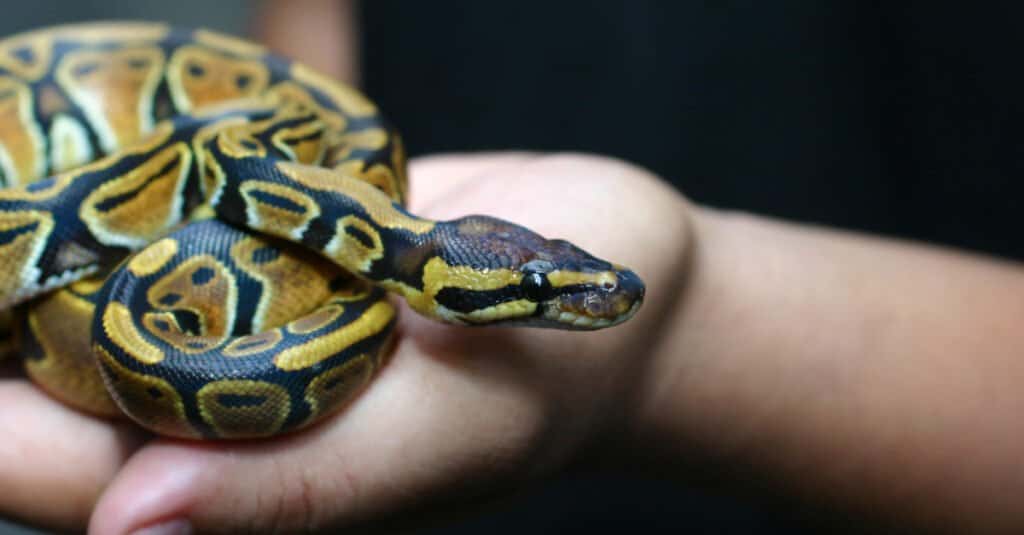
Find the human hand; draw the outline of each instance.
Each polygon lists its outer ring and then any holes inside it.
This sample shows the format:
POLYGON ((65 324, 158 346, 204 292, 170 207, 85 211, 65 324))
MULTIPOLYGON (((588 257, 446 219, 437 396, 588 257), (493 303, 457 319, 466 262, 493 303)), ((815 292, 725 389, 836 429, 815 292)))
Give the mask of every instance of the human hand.
POLYGON ((648 300, 634 319, 610 330, 586 333, 516 329, 469 329, 440 325, 403 310, 393 357, 365 392, 335 418, 306 431, 268 441, 244 443, 200 443, 161 439, 142 442, 142 435, 126 424, 109 425, 56 405, 17 379, 0 383, 0 398, 9 400, 0 422, 9 447, 0 451, 3 481, 13 482, 0 499, 0 511, 46 525, 71 528, 84 523, 96 498, 89 529, 96 533, 123 533, 157 524, 172 531, 190 525, 200 532, 293 531, 369 523, 403 513, 450 508, 455 501, 496 494, 548 473, 630 430, 630 419, 648 378, 649 359, 687 263, 687 206, 680 196, 642 170, 613 160, 576 155, 546 156, 503 154, 426 158, 412 164, 412 212, 442 220, 471 213, 486 213, 524 224, 551 238, 563 237, 602 257, 629 265, 646 281, 648 300))

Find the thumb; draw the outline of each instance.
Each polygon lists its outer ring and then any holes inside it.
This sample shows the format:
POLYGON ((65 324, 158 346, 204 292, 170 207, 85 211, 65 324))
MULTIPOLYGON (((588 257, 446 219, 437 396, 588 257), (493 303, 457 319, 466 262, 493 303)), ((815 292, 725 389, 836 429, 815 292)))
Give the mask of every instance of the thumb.
POLYGON ((300 433, 257 443, 203 443, 159 440, 135 454, 103 494, 90 520, 89 533, 111 535, 142 532, 148 535, 189 533, 300 532, 357 524, 381 515, 435 504, 439 496, 466 495, 499 480, 507 485, 531 450, 537 449, 545 413, 533 394, 512 384, 479 384, 480 376, 442 359, 427 358, 409 342, 399 342, 392 360, 364 393, 338 417, 300 433))

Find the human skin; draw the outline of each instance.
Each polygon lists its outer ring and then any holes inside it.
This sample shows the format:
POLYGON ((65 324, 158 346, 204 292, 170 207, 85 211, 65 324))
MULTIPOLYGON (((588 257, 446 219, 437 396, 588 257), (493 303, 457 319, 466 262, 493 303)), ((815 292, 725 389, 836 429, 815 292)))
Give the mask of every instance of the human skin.
POLYGON ((1019 318, 1024 317, 1024 272, 1015 264, 922 246, 800 226, 693 206, 650 173, 619 161, 584 155, 489 154, 424 158, 412 164, 412 209, 438 219, 479 211, 522 222, 550 236, 560 236, 633 267, 648 283, 648 300, 634 319, 618 327, 593 333, 443 326, 403 309, 394 356, 373 383, 340 415, 304 432, 264 442, 211 444, 147 438, 126 425, 97 421, 52 402, 20 378, 0 382, 0 427, 6 439, 0 445, 0 512, 43 525, 75 529, 89 520, 92 533, 113 534, 183 518, 200 532, 289 531, 369 524, 405 511, 440 511, 477 498, 510 492, 571 464, 593 460, 650 468, 685 479, 691 458, 717 466, 742 466, 748 476, 835 508, 906 526, 954 528, 976 532, 1014 532, 1024 521, 1015 499, 1023 482, 1018 474, 1024 365, 1019 318), (572 190, 575 205, 568 218, 563 197, 572 190))

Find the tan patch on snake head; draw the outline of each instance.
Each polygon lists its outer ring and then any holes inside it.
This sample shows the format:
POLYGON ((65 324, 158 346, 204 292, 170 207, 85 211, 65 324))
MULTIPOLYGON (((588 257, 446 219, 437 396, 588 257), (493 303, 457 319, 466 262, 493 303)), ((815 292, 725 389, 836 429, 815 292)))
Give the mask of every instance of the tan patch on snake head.
POLYGON ((197 438, 201 435, 188 421, 180 394, 171 384, 160 378, 131 371, 103 348, 94 344, 93 351, 100 363, 100 368, 108 389, 122 411, 142 426, 154 432, 168 436, 186 438, 197 438))
POLYGON ((7 76, 0 76, 0 174, 6 178, 6 185, 11 186, 29 183, 42 176, 46 172, 45 153, 45 144, 42 132, 34 117, 32 93, 28 86, 15 78, 7 76))
POLYGON ((158 152, 145 162, 122 176, 106 182, 86 197, 79 210, 79 215, 99 241, 107 245, 138 248, 152 241, 181 220, 184 201, 183 192, 191 165, 191 153, 185 143, 177 143, 158 152))
POLYGON ((233 274, 222 264, 211 255, 199 255, 191 258, 176 266, 171 272, 155 281, 147 292, 147 301, 155 311, 144 315, 144 324, 150 333, 186 353, 197 353, 209 350, 227 338, 233 325, 238 290, 233 274))
POLYGON ((256 97, 264 93, 268 86, 270 78, 269 70, 263 62, 256 59, 238 58, 198 46, 186 45, 176 50, 168 65, 167 76, 171 95, 179 111, 188 111, 207 105, 232 100, 256 97))
POLYGON ((283 387, 269 382, 250 380, 222 380, 207 383, 197 393, 197 402, 202 419, 222 438, 252 438, 273 435, 281 429, 291 409, 291 403, 288 393, 283 387))
POLYGON ((115 50, 85 49, 70 52, 63 57, 55 72, 57 81, 83 111, 98 133, 103 149, 107 152, 112 152, 137 140, 153 128, 153 97, 163 74, 164 58, 162 50, 156 46, 138 45, 115 50))

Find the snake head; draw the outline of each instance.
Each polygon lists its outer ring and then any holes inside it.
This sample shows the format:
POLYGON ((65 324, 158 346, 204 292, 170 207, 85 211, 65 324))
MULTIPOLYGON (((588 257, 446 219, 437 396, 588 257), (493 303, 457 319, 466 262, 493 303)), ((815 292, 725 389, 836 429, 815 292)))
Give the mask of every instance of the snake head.
POLYGON ((631 318, 639 308, 643 300, 645 287, 640 278, 630 269, 598 259, 565 240, 550 240, 535 258, 518 267, 523 276, 519 284, 523 297, 538 305, 534 315, 523 323, 535 326, 580 330, 590 330, 612 326, 631 318))
POLYGON ((445 259, 447 283, 435 295, 441 319, 470 324, 496 324, 578 330, 593 330, 612 326, 627 320, 635 314, 643 300, 645 288, 640 278, 630 269, 599 259, 566 240, 549 240, 526 228, 498 219, 482 216, 469 216, 452 222, 440 255, 445 259))

